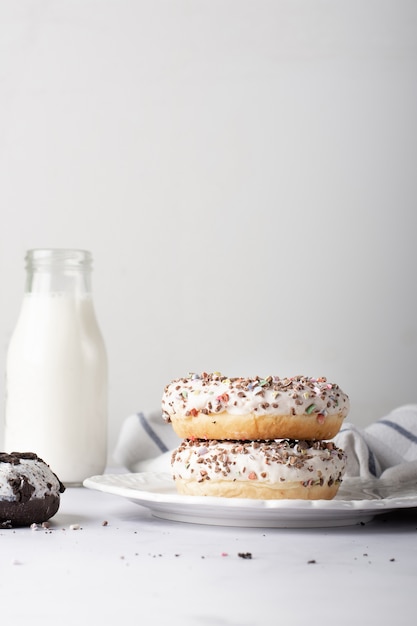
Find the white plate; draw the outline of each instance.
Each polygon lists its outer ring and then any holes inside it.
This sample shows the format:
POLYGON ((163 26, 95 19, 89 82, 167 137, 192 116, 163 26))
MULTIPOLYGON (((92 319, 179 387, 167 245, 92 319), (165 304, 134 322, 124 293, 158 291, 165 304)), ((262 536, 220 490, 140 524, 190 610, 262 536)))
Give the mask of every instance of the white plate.
POLYGON ((148 508, 155 517, 171 520, 191 523, 247 527, 268 527, 295 528, 343 526, 369 522, 378 514, 385 513, 396 509, 417 507, 417 484, 405 485, 392 494, 389 485, 380 486, 377 482, 365 482, 359 479, 345 478, 335 500, 260 500, 250 499, 188 496, 177 494, 171 475, 164 473, 148 473, 106 474, 87 478, 83 483, 85 487, 120 496, 148 508))

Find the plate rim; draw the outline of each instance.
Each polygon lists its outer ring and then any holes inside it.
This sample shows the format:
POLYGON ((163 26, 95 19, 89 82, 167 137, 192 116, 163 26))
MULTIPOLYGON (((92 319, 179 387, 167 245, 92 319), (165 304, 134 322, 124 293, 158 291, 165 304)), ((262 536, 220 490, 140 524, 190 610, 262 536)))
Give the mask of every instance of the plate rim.
MULTIPOLYGON (((212 496, 188 496, 176 492, 168 493, 151 488, 158 481, 163 485, 175 489, 173 480, 168 472, 151 472, 107 473, 89 477, 83 481, 84 487, 123 497, 153 510, 158 505, 174 505, 182 507, 186 510, 201 506, 201 510, 214 507, 221 511, 231 511, 241 509, 265 514, 266 512, 287 513, 294 511, 298 515, 303 512, 325 512, 330 515, 334 513, 369 514, 374 515, 398 509, 417 507, 417 490, 411 495, 394 494, 393 497, 380 497, 357 499, 345 499, 335 498, 331 500, 260 500, 240 498, 224 498, 212 496), (137 481, 139 487, 132 488, 131 483, 137 481), (140 489, 140 485, 147 485, 149 489, 140 489)), ((362 481, 365 488, 370 486, 369 481, 362 481)))

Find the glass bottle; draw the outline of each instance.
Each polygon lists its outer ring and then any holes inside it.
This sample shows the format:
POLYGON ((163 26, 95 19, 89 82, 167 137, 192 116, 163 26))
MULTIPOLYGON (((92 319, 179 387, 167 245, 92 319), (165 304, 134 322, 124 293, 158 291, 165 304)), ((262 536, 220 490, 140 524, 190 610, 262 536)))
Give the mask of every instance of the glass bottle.
POLYGON ((107 358, 105 345, 96 319, 91 288, 92 257, 89 251, 62 249, 37 249, 26 252, 26 286, 19 317, 8 348, 6 369, 5 451, 35 452, 48 464, 66 486, 81 485, 86 477, 103 473, 106 464, 107 446, 107 358))

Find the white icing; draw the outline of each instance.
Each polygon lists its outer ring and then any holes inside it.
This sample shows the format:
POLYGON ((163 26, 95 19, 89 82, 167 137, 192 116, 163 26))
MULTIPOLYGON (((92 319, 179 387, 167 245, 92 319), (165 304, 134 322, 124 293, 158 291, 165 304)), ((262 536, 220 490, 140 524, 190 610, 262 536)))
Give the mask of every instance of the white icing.
POLYGON ((210 480, 224 480, 255 481, 272 484, 290 482, 299 482, 309 484, 330 484, 341 479, 346 467, 346 456, 343 450, 339 449, 331 442, 299 442, 284 440, 257 442, 184 440, 172 455, 172 473, 174 478, 191 479, 199 481, 210 480))
POLYGON ((47 495, 59 495, 60 491, 60 484, 58 479, 47 465, 39 460, 27 459, 22 458, 18 464, 14 464, 6 462, 0 462, 0 499, 7 500, 12 502, 16 500, 16 496, 9 482, 10 480, 17 479, 22 480, 22 477, 26 477, 29 483, 35 488, 30 499, 43 498, 47 495))
POLYGON ((311 378, 300 376, 289 378, 269 377, 265 379, 257 378, 228 378, 219 374, 191 374, 187 377, 176 379, 165 387, 162 402, 163 417, 168 420, 173 416, 192 416, 197 417, 199 413, 221 413, 225 411, 232 415, 242 415, 253 413, 260 415, 293 415, 314 414, 347 416, 349 409, 349 398, 336 384, 328 383, 325 378, 311 378))

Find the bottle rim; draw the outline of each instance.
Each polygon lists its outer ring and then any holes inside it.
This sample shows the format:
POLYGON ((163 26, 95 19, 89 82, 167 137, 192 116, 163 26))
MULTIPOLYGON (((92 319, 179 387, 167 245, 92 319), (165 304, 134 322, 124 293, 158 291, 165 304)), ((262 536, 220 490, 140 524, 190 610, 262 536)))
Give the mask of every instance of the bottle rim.
POLYGON ((82 249, 58 248, 36 248, 27 250, 25 259, 28 266, 34 266, 38 267, 49 266, 52 264, 61 264, 69 266, 89 268, 92 264, 92 256, 90 251, 82 249))

